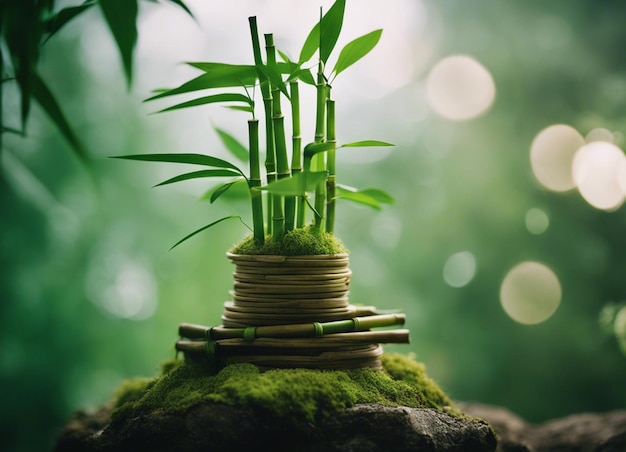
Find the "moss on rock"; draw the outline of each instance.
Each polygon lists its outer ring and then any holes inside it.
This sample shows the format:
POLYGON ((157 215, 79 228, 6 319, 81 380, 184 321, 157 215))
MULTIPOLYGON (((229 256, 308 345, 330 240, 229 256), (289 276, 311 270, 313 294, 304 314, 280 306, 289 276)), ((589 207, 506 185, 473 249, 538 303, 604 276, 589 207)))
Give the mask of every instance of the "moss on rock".
POLYGON ((334 234, 314 232, 311 226, 307 227, 295 229, 286 233, 280 241, 272 240, 271 236, 267 236, 264 244, 260 246, 255 243, 252 234, 231 248, 230 252, 235 254, 254 255, 273 255, 290 256, 307 255, 340 254, 347 253, 347 250, 341 241, 334 234))
POLYGON ((368 403, 419 408, 449 409, 451 402, 439 387, 427 376, 423 365, 410 358, 399 355, 384 355, 382 360, 384 371, 370 369, 342 370, 278 369, 262 372, 253 364, 232 364, 215 373, 205 361, 177 361, 164 366, 163 374, 153 379, 137 379, 124 383, 116 393, 113 419, 129 418, 157 410, 170 413, 182 413, 193 406, 205 402, 261 407, 280 416, 301 416, 310 421, 326 417, 357 404, 368 403))

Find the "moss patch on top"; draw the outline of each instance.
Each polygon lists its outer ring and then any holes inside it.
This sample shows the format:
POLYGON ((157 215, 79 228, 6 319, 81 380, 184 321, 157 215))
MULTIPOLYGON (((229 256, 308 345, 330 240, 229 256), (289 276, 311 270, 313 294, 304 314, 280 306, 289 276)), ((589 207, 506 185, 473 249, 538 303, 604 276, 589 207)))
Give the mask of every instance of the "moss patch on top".
POLYGON ((328 416, 360 403, 376 403, 394 406, 400 405, 409 407, 442 409, 451 406, 451 401, 435 383, 427 376, 423 365, 410 358, 399 355, 383 355, 383 371, 371 369, 341 370, 279 369, 262 372, 253 364, 232 364, 215 373, 205 361, 178 361, 164 370, 162 375, 153 379, 137 379, 126 382, 117 390, 113 419, 133 417, 156 410, 180 414, 195 405, 205 402, 261 407, 280 416, 302 416, 310 421, 328 416))
POLYGON ((347 253, 348 251, 340 240, 332 234, 314 232, 310 226, 302 228, 298 228, 286 233, 281 240, 275 241, 269 236, 267 236, 264 244, 260 246, 255 243, 252 235, 248 236, 241 242, 232 247, 230 252, 235 254, 254 255, 270 255, 293 256, 307 255, 340 254, 347 253))

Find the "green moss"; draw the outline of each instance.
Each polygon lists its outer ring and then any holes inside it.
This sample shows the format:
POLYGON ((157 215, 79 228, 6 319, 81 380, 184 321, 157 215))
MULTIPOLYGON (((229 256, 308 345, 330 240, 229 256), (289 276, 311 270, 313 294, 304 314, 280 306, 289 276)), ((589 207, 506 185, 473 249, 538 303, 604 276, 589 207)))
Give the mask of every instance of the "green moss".
POLYGON ((215 373, 205 361, 179 361, 167 365, 163 374, 155 379, 138 379, 124 384, 116 394, 114 417, 133 417, 146 412, 161 410, 173 413, 182 412, 195 405, 204 402, 212 402, 262 407, 281 416, 293 415, 302 416, 311 421, 321 417, 325 417, 359 403, 377 403, 389 405, 442 409, 449 407, 452 403, 439 387, 427 377, 424 367, 410 358, 399 355, 383 355, 383 371, 365 369, 332 371, 301 369, 279 369, 260 372, 256 366, 249 364, 232 364, 215 373))
POLYGON ((264 245, 258 246, 254 241, 252 235, 248 236, 241 242, 233 247, 230 251, 235 254, 254 255, 277 255, 288 256, 309 255, 332 254, 340 254, 347 253, 347 250, 340 240, 332 234, 328 233, 316 233, 309 227, 295 229, 286 233, 280 241, 274 241, 269 235, 266 239, 264 245))

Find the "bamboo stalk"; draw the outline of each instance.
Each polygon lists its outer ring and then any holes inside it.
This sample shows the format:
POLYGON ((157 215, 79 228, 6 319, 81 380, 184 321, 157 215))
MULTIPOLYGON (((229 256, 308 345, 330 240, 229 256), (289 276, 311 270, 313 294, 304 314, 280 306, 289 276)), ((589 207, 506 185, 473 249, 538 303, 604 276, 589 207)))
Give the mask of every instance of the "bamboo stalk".
MULTIPOLYGON (((259 70, 258 75, 264 106, 265 127, 266 149, 266 158, 265 162, 266 172, 266 179, 268 184, 276 180, 276 162, 274 136, 272 117, 272 97, 270 83, 267 77, 259 70)), ((249 19, 252 40, 255 65, 259 66, 263 65, 260 47, 256 17, 252 15, 249 19)), ((268 233, 272 233, 273 197, 268 195, 267 200, 267 223, 268 233)))
MULTIPOLYGON (((356 332, 335 334, 317 338, 259 338, 252 342, 247 341, 243 339, 225 339, 217 342, 218 348, 224 350, 242 348, 282 348, 286 349, 305 348, 312 348, 316 349, 320 348, 383 343, 409 344, 409 330, 403 329, 397 330, 356 332)), ((180 340, 176 342, 176 350, 189 353, 204 353, 206 350, 206 341, 180 340)))
POLYGON ((332 144, 327 153, 327 159, 328 177, 326 183, 327 194, 326 201, 326 232, 333 233, 335 220, 335 208, 336 202, 335 198, 336 190, 336 166, 335 162, 336 146, 335 123, 335 102, 329 98, 326 103, 327 113, 327 142, 332 144))
MULTIPOLYGON (((326 110, 327 88, 326 81, 323 73, 324 67, 323 63, 320 59, 318 67, 316 90, 316 114, 315 143, 322 143, 326 138, 326 110)), ((314 223, 314 230, 321 232, 323 223, 323 214, 325 202, 325 182, 323 181, 316 186, 314 208, 315 206, 314 223)), ((326 169, 324 154, 319 154, 316 158, 315 171, 325 171, 326 169)))
MULTIPOLYGON (((290 99, 292 123, 292 149, 291 174, 295 175, 302 172, 302 145, 300 121, 300 108, 299 85, 297 79, 290 82, 290 99)), ((289 231, 295 227, 303 228, 305 220, 305 194, 297 197, 297 206, 295 198, 291 197, 286 198, 286 210, 294 213, 292 215, 286 214, 285 230, 289 231)))
POLYGON ((275 337, 279 338, 292 337, 312 337, 345 332, 362 331, 377 327, 403 325, 406 317, 402 314, 385 314, 362 317, 357 317, 347 320, 319 323, 276 325, 242 328, 225 328, 220 326, 209 328, 203 326, 183 323, 179 327, 179 336, 193 339, 206 338, 208 334, 212 340, 216 340, 232 338, 243 338, 249 335, 256 337, 275 337))
POLYGON ((248 120, 250 164, 250 173, 249 184, 252 207, 253 225, 253 233, 254 241, 259 245, 264 244, 264 232, 263 205, 262 192, 257 188, 261 186, 260 161, 259 153, 258 126, 258 119, 248 120))
MULTIPOLYGON (((290 176, 290 172, 287 155, 287 151, 284 126, 284 116, 281 109, 280 92, 278 86, 272 86, 271 90, 272 96, 272 111, 271 118, 273 126, 274 141, 276 165, 277 178, 278 180, 286 178, 290 176)), ((281 195, 273 195, 272 234, 272 240, 280 240, 284 234, 285 230, 285 222, 284 199, 281 195)), ((273 34, 264 34, 265 42, 267 62, 268 67, 273 68, 277 68, 276 57, 276 52, 273 40, 273 34)))

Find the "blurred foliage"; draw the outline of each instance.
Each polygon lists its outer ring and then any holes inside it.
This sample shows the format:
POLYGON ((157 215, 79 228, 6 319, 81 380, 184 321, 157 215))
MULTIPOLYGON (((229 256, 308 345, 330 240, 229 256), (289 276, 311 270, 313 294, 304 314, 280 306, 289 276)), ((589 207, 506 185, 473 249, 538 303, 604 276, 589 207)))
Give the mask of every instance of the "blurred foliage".
MULTIPOLYGON (((626 361, 610 323, 626 325, 626 317, 618 311, 626 298, 625 207, 609 213, 593 209, 575 192, 557 194, 541 189, 532 176, 527 153, 534 136, 551 123, 570 123, 584 134, 598 126, 625 133, 624 47, 626 32, 621 21, 626 5, 618 1, 603 2, 602 7, 592 0, 503 2, 492 0, 468 2, 424 0, 428 17, 427 32, 433 49, 429 67, 446 54, 470 54, 491 71, 497 86, 496 102, 486 115, 468 122, 449 122, 427 113, 418 119, 403 118, 426 75, 376 101, 357 99, 341 116, 361 118, 357 127, 384 133, 399 146, 387 159, 339 175, 350 185, 386 187, 398 202, 377 214, 355 205, 343 205, 336 232, 351 251, 352 302, 405 310, 413 345, 386 349, 403 353, 414 351, 433 377, 453 398, 505 405, 533 422, 581 411, 600 411, 624 406, 626 361), (499 287, 508 269, 524 259, 542 261, 553 269, 562 283, 563 299, 556 313, 545 323, 529 327, 512 322, 499 305, 499 287), (449 255, 468 250, 477 258, 475 279, 461 289, 447 286, 441 271, 449 255), (549 214, 550 226, 542 235, 529 234, 524 222, 526 212, 536 206, 549 214)), ((242 226, 220 227, 168 253, 170 245, 194 226, 233 212, 232 206, 194 201, 204 191, 147 189, 168 175, 144 172, 139 166, 104 158, 110 155, 134 152, 191 151, 176 147, 185 128, 167 130, 162 120, 147 116, 140 103, 147 93, 127 92, 123 66, 110 78, 98 77, 81 59, 86 54, 80 40, 101 17, 83 16, 71 33, 64 29, 44 46, 46 57, 37 61, 37 71, 54 91, 93 160, 89 173, 80 165, 45 109, 32 108, 28 135, 4 134, 0 183, 0 405, 0 450, 48 450, 59 428, 76 408, 92 408, 108 399, 123 378, 156 375, 160 361, 172 357, 177 325, 182 322, 216 324, 233 281, 224 252, 247 232, 242 226)), ((2 124, 20 125, 21 100, 4 90, 2 124)), ((205 153, 210 138, 190 150, 205 153)))
MULTIPOLYGON (((31 99, 35 100, 43 108, 76 153, 83 160, 87 159, 87 152, 82 142, 76 135, 71 124, 66 118, 59 103, 38 70, 41 48, 48 40, 70 22, 95 5, 99 6, 104 19, 109 27, 119 50, 128 84, 132 82, 133 55, 137 37, 138 0, 88 0, 57 10, 54 0, 3 0, 0 4, 0 37, 2 45, 0 49, 0 74, 2 78, 0 93, 5 89, 5 82, 14 82, 20 93, 20 120, 16 125, 4 121, 3 105, 0 105, 0 137, 6 132, 24 134, 30 110, 31 99), (9 65, 5 67, 5 58, 9 65)), ((191 12, 181 0, 169 0, 179 6, 191 15, 191 12)), ((0 138, 0 151, 3 142, 0 138)), ((154 2, 158 0, 148 0, 154 2)))

